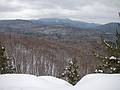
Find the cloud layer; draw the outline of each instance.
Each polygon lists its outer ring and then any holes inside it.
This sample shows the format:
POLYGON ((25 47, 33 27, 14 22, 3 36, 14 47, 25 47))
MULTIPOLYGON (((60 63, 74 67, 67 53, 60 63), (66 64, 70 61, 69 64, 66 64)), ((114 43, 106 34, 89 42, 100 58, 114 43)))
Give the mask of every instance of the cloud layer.
POLYGON ((115 21, 119 21, 118 15, 117 13, 120 9, 120 1, 118 0, 0 0, 0 19, 30 19, 47 18, 55 18, 53 17, 62 18, 67 18, 84 21, 90 22, 105 23, 115 21))

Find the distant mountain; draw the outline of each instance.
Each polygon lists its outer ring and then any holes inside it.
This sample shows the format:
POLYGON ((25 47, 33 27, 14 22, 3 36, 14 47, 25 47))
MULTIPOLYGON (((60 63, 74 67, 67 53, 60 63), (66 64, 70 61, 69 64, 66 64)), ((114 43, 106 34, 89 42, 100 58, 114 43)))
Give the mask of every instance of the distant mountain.
POLYGON ((13 20, 0 20, 0 31, 30 31, 34 32, 36 31, 43 32, 41 31, 45 32, 45 30, 47 30, 51 29, 52 33, 54 31, 55 33, 57 28, 57 32, 61 32, 59 31, 62 30, 64 31, 65 28, 75 28, 72 30, 96 30, 97 32, 104 33, 112 33, 116 32, 117 29, 119 31, 120 30, 120 26, 119 23, 111 22, 113 23, 104 24, 104 25, 93 23, 88 23, 80 21, 71 20, 67 18, 63 19, 59 18, 41 18, 43 19, 33 20, 19 20, 21 19, 13 20), (49 27, 51 28, 46 28, 49 27))
POLYGON ((63 19, 53 18, 44 18, 42 19, 37 20, 33 20, 31 21, 37 24, 44 25, 61 25, 69 27, 79 28, 86 29, 90 29, 100 25, 101 24, 89 23, 78 21, 71 20, 67 18, 63 19))
POLYGON ((34 25, 33 24, 31 21, 27 20, 22 20, 18 19, 16 20, 0 20, 0 27, 5 27, 18 28, 27 28, 34 25))
POLYGON ((113 22, 111 23, 110 23, 102 25, 95 27, 96 30, 103 33, 115 33, 116 31, 120 31, 120 24, 118 23, 113 22))

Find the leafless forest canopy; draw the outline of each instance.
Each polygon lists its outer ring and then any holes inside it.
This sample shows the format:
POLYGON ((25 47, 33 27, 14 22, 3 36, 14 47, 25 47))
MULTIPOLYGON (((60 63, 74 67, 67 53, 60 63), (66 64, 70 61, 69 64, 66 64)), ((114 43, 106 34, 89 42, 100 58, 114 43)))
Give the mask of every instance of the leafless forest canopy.
POLYGON ((0 40, 6 48, 6 52, 9 57, 15 62, 15 66, 17 67, 17 73, 31 74, 38 75, 51 75, 57 77, 61 77, 61 75, 65 67, 68 63, 68 61, 73 59, 74 58, 77 60, 79 68, 79 73, 81 78, 82 77, 88 73, 92 73, 94 72, 96 67, 99 63, 99 61, 94 55, 95 53, 99 53, 104 54, 104 50, 101 44, 101 40, 100 39, 99 34, 100 33, 95 30, 89 29, 74 28, 69 26, 59 25, 35 25, 32 23, 28 21, 18 21, 18 24, 14 21, 1 21, 0 23, 2 23, 0 27, 0 40), (3 25, 6 24, 6 26, 3 25), (8 24, 5 23, 7 22, 8 24))

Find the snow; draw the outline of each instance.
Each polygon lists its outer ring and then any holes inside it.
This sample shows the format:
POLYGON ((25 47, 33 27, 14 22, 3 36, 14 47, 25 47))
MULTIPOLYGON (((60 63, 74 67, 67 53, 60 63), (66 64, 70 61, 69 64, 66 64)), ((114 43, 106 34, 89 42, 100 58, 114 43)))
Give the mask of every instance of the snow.
POLYGON ((4 49, 6 48, 2 46, 2 49, 4 49))
POLYGON ((120 58, 114 57, 116 56, 112 56, 108 59, 113 60, 119 60, 118 62, 119 64, 120 58))
POLYGON ((74 87, 65 81, 51 76, 43 76, 37 77, 33 75, 19 74, 6 74, 4 75, 0 75, 0 90, 67 90, 67 89, 71 90, 71 88, 74 87))
POLYGON ((103 73, 103 70, 98 70, 96 69, 95 71, 96 73, 99 72, 103 73))
POLYGON ((5 75, 0 75, 0 90, 120 90, 120 74, 90 74, 85 76, 74 86, 73 86, 67 82, 61 79, 56 78, 51 76, 41 76, 37 77, 33 75, 19 74, 3 74, 5 75))
POLYGON ((111 55, 110 60, 116 60, 117 58, 113 56, 112 57, 111 55))
POLYGON ((120 90, 120 74, 91 74, 84 76, 75 86, 75 90, 120 90))
POLYGON ((53 85, 57 84, 58 86, 56 87, 61 86, 68 87, 72 87, 72 85, 61 79, 56 78, 51 76, 40 76, 39 79, 41 80, 42 79, 46 81, 51 83, 53 85))

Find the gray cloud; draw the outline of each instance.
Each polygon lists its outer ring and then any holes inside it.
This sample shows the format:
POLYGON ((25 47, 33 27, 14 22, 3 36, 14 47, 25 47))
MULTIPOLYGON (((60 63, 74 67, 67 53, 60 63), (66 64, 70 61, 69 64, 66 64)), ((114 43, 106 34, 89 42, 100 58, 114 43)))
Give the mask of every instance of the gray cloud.
POLYGON ((15 18, 30 19, 35 18, 35 19, 39 18, 56 17, 63 18, 67 18, 79 20, 91 22, 104 23, 114 21, 119 21, 117 13, 120 8, 120 4, 119 0, 0 0, 0 18, 3 19, 17 19, 15 18))
POLYGON ((3 12, 14 12, 22 10, 22 5, 15 1, 9 2, 6 0, 1 0, 0 3, 0 13, 3 12))

